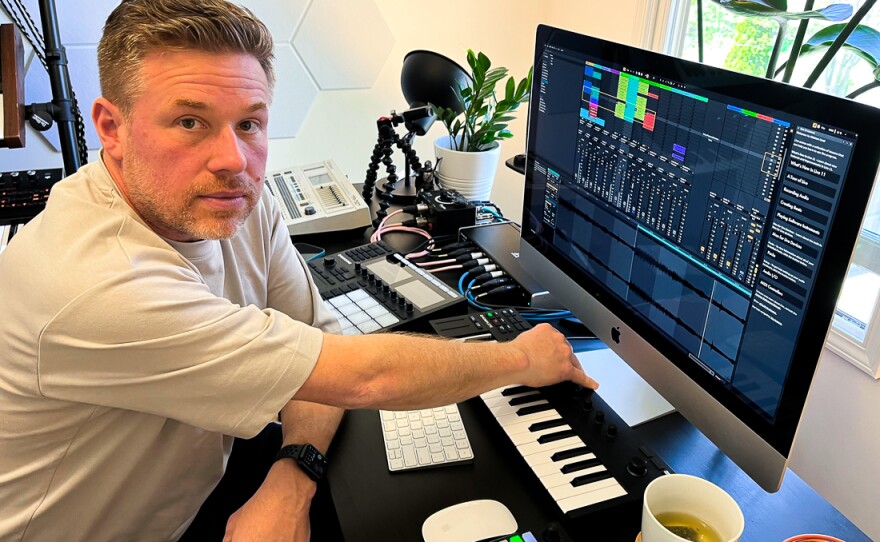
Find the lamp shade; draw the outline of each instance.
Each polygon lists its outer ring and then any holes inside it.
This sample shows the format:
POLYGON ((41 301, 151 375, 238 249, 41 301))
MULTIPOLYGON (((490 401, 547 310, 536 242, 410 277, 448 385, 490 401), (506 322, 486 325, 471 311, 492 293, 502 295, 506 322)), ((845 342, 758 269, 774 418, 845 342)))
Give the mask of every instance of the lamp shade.
POLYGON ((423 106, 429 103, 434 105, 453 109, 458 113, 462 113, 462 108, 453 90, 453 84, 457 88, 463 88, 469 83, 470 77, 466 71, 454 61, 440 54, 425 50, 416 50, 408 53, 404 58, 401 76, 401 86, 404 97, 411 107, 423 106))

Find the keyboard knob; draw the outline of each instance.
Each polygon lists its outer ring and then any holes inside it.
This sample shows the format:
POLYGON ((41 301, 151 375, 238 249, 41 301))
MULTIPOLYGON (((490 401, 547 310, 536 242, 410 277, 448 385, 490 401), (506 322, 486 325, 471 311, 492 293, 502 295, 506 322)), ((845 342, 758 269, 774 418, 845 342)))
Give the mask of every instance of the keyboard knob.
POLYGON ((412 302, 406 302, 405 305, 405 309, 407 313, 411 313, 414 312, 414 306, 412 302))
POLYGON ((606 436, 609 438, 614 438, 617 436, 618 432, 618 427, 614 424, 609 424, 609 425, 606 430, 606 436))
POLYGON ((647 465, 646 461, 642 458, 638 456, 633 456, 630 460, 626 468, 627 472, 631 475, 637 477, 644 477, 647 473, 647 465))
POLYGON ((396 301, 398 298, 398 294, 396 291, 392 291, 391 290, 390 295, 391 300, 396 301))
POLYGON ((593 408, 593 402, 591 398, 587 397, 583 401, 582 407, 584 412, 587 413, 592 412, 593 408))
POLYGON ((406 301, 406 299, 402 296, 400 296, 397 301, 397 304, 402 307, 403 306, 405 305, 406 301))
POLYGON ((594 417, 593 423, 597 428, 603 425, 605 420, 605 414, 603 411, 599 410, 600 411, 597 411, 594 417))
POLYGON ((354 268, 355 272, 360 272, 362 268, 362 265, 360 261, 354 263, 354 268))
POLYGON ((323 259, 323 266, 327 268, 331 268, 335 267, 337 263, 335 257, 330 256, 323 259))

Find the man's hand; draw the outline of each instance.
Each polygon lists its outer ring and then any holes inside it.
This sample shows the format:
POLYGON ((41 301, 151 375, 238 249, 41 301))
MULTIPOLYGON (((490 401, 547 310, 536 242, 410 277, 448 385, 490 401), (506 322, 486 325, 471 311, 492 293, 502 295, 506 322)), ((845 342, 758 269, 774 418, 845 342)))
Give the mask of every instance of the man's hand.
POLYGON ((522 384, 537 387, 554 384, 561 381, 568 380, 588 388, 594 389, 598 388, 598 383, 584 373, 567 340, 549 324, 543 323, 521 334, 508 345, 524 353, 529 363, 524 373, 522 384))
POLYGON ((308 542, 310 535, 309 512, 311 502, 316 490, 316 484, 310 479, 290 459, 275 462, 261 486, 248 502, 232 515, 228 521, 223 542, 261 541, 308 542))

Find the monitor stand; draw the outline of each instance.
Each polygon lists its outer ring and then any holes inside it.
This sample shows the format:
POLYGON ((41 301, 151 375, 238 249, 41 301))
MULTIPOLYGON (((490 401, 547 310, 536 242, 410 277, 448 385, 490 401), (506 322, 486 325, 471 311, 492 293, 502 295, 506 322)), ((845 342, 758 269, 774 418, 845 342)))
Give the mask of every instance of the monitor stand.
POLYGON ((599 382, 600 386, 598 393, 631 428, 674 411, 674 407, 670 404, 613 351, 603 345, 602 348, 578 352, 576 356, 587 374, 599 382))

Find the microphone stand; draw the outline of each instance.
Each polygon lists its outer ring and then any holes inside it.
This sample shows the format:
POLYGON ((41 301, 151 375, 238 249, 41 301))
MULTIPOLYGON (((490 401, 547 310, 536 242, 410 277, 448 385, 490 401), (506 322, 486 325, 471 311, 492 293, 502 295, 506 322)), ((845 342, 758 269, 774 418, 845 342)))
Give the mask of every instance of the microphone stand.
POLYGON ((58 125, 61 149, 65 172, 69 175, 77 171, 82 164, 77 145, 76 128, 71 84, 68 71, 66 51, 61 43, 57 16, 54 0, 39 0, 39 6, 45 46, 45 54, 52 95, 52 117, 58 125))

